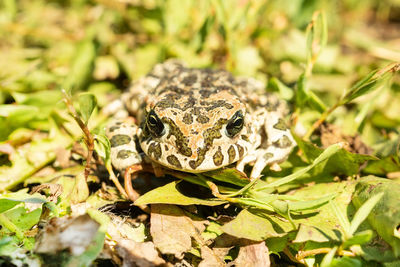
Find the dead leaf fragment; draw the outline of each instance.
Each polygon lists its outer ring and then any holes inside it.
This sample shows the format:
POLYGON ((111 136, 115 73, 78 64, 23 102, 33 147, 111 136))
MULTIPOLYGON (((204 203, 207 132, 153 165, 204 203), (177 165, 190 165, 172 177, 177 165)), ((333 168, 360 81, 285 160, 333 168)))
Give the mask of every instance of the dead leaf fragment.
POLYGON ((44 189, 48 189, 49 191, 49 196, 47 197, 49 201, 56 202, 58 198, 62 193, 63 192, 63 188, 62 185, 58 184, 45 183, 40 185, 32 187, 32 194, 36 192, 42 192, 46 190, 44 189))
POLYGON ((125 267, 135 266, 146 267, 159 266, 165 264, 165 262, 158 254, 158 252, 152 242, 145 242, 141 243, 126 239, 119 239, 116 247, 116 251, 122 259, 122 266, 125 267))
POLYGON ((270 266, 269 250, 265 243, 266 242, 255 243, 248 240, 247 244, 241 247, 240 248, 238 256, 234 262, 234 266, 239 267, 266 267, 270 266))
POLYGON ((176 206, 172 205, 159 204, 151 205, 150 232, 156 247, 160 250, 162 254, 173 254, 176 258, 180 259, 183 257, 183 253, 189 251, 192 246, 192 237, 197 240, 202 232, 205 230, 205 225, 206 221, 202 220, 196 220, 187 216, 187 215, 183 210, 176 206))
POLYGON ((71 155, 71 150, 69 149, 65 149, 64 147, 60 146, 55 150, 56 158, 56 165, 64 169, 70 167, 71 165, 70 161, 71 155))
POLYGON ((212 249, 208 247, 204 246, 202 247, 201 248, 201 255, 203 260, 199 263, 198 267, 222 267, 226 265, 224 261, 224 257, 226 256, 229 251, 229 249, 221 248, 216 248, 212 249))
POLYGON ((55 254, 66 249, 70 251, 72 255, 77 256, 83 253, 92 242, 100 226, 99 223, 94 220, 87 214, 75 217, 68 216, 60 218, 55 217, 48 222, 48 223, 39 234, 34 249, 36 253, 51 254, 55 254))
POLYGON ((372 149, 362 142, 360 135, 351 136, 343 134, 339 127, 335 125, 331 124, 324 124, 326 125, 321 125, 320 129, 321 133, 321 142, 323 147, 326 148, 333 144, 342 142, 346 145, 344 148, 350 152, 354 153, 365 154, 372 154, 372 149))

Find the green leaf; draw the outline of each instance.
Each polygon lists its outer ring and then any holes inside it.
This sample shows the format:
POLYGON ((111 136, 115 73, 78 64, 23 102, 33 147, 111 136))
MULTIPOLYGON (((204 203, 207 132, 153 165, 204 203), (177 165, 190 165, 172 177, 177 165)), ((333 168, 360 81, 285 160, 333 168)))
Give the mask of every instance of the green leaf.
POLYGON ((75 51, 75 55, 70 67, 70 70, 62 86, 62 88, 66 90, 72 95, 74 91, 82 90, 89 80, 93 71, 96 54, 96 50, 95 45, 93 39, 87 38, 80 43, 75 51))
POLYGON ((352 202, 356 208, 359 208, 370 199, 383 193, 383 195, 369 214, 368 217, 368 222, 374 229, 392 248, 396 257, 400 257, 400 239, 398 234, 400 218, 400 184, 391 180, 372 176, 368 176, 360 179, 353 194, 352 202))
POLYGON ((234 168, 221 168, 223 169, 219 169, 203 173, 201 174, 207 176, 219 181, 233 184, 239 186, 246 186, 250 181, 246 174, 234 168))
POLYGON ((370 241, 373 236, 373 231, 371 230, 367 230, 357 233, 348 239, 343 243, 343 248, 345 248, 345 249, 353 245, 362 245, 370 241))
POLYGON ((165 204, 188 205, 199 205, 214 206, 221 205, 227 202, 217 199, 202 199, 194 197, 186 196, 178 189, 179 181, 175 181, 166 185, 152 190, 141 196, 136 200, 134 204, 138 206, 150 204, 165 204))
POLYGON ((350 228, 350 223, 347 217, 337 205, 334 201, 331 201, 330 204, 339 222, 343 229, 346 236, 344 237, 351 237, 350 228))
POLYGON ((75 204, 83 202, 89 197, 89 190, 88 186, 84 173, 80 173, 75 177, 74 182, 75 182, 70 196, 69 197, 70 200, 72 204, 75 204))
POLYGON ((304 73, 299 76, 298 82, 297 80, 296 95, 296 107, 302 108, 306 106, 307 105, 321 113, 325 111, 327 109, 324 103, 315 93, 308 89, 308 80, 306 76, 306 73, 304 73))
POLYGON ((14 155, 12 162, 12 166, 2 166, 0 169, 0 191, 9 189, 22 182, 34 173, 53 161, 56 157, 55 150, 61 147, 66 148, 72 144, 72 139, 68 136, 58 133, 50 138, 38 139, 31 142, 29 146, 26 146, 19 150, 19 152, 14 155), (30 160, 34 158, 34 161, 30 160))
POLYGON ((335 192, 334 194, 330 194, 326 196, 320 198, 312 199, 314 200, 297 201, 293 201, 289 202, 289 209, 292 211, 296 211, 296 212, 300 211, 304 211, 314 209, 316 209, 327 203, 337 195, 335 192))
POLYGON ((21 127, 26 127, 30 122, 35 120, 40 110, 38 107, 26 105, 5 104, 0 106, 0 122, 4 122, 0 126, 1 127, 0 136, 0 141, 6 140, 8 136, 12 131, 21 127))
POLYGON ((256 189, 257 190, 263 190, 269 188, 277 187, 288 183, 293 181, 301 176, 306 173, 317 165, 326 160, 336 153, 341 149, 341 145, 335 144, 330 146, 326 149, 315 159, 313 163, 306 167, 301 169, 298 171, 292 174, 278 180, 269 184, 256 189))
POLYGON ((369 214, 375 206, 380 200, 383 196, 383 192, 380 193, 373 196, 365 202, 362 205, 357 211, 354 216, 350 224, 350 234, 354 234, 357 229, 362 222, 367 218, 369 214))
POLYGON ((17 200, 5 199, 0 199, 0 213, 1 213, 12 208, 21 203, 21 202, 17 200))
POLYGON ((323 267, 330 267, 333 260, 336 252, 337 250, 337 246, 336 246, 332 248, 324 257, 322 261, 320 266, 323 267))
POLYGON ((316 11, 313 15, 312 20, 308 26, 306 31, 307 47, 307 65, 312 64, 316 61, 324 46, 326 45, 328 36, 328 30, 326 21, 325 12, 321 11, 316 11))
POLYGON ((96 107, 97 103, 96 97, 92 94, 86 93, 84 94, 80 94, 79 97, 78 101, 79 103, 79 110, 80 114, 83 119, 86 125, 87 124, 92 113, 96 107))
POLYGON ((42 211, 41 207, 30 212, 28 212, 25 208, 21 206, 22 207, 17 207, 8 210, 0 214, 0 224, 2 227, 0 230, 0 236, 9 235, 15 235, 19 242, 23 242, 27 249, 33 249, 33 242, 30 238, 25 236, 24 232, 30 229, 39 222, 42 211))
POLYGON ((288 100, 288 101, 292 99, 294 95, 294 93, 293 89, 287 86, 283 83, 277 78, 275 77, 271 77, 268 83, 268 88, 272 90, 273 91, 277 91, 282 99, 288 100))
MULTIPOLYGON (((329 266, 330 267, 362 267, 363 265, 360 259, 348 257, 344 256, 346 257, 335 258, 332 260, 329 266)), ((321 267, 323 267, 322 265, 321 263, 321 267)))
POLYGON ((110 151, 111 145, 109 139, 103 134, 98 134, 94 136, 95 140, 95 149, 96 153, 106 161, 109 160, 110 156, 110 151))
POLYGON ((10 220, 22 231, 24 231, 28 230, 36 224, 38 223, 41 213, 41 208, 36 209, 30 212, 28 210, 21 206, 7 211, 3 213, 10 220))
POLYGON ((22 105, 26 105, 38 107, 41 111, 45 110, 46 112, 45 117, 49 113, 48 110, 50 110, 56 106, 62 104, 61 100, 62 98, 62 94, 60 90, 44 90, 40 91, 27 94, 25 94, 17 92, 13 92, 12 95, 18 104, 22 105))
MULTIPOLYGON (((335 243, 342 242, 344 230, 339 223, 334 211, 331 205, 324 205, 313 211, 305 212, 301 212, 301 216, 298 217, 293 214, 293 219, 296 224, 299 224, 298 230, 294 243, 303 243, 309 241, 321 243, 326 242, 335 243)), ((313 186, 305 187, 295 190, 292 196, 299 199, 320 198, 327 195, 329 196, 331 192, 336 192, 337 196, 336 198, 331 200, 339 210, 351 216, 354 212, 353 206, 349 204, 355 185, 354 181, 343 181, 341 182, 321 183, 317 183, 313 186)))
POLYGON ((370 161, 363 171, 364 173, 377 175, 381 176, 385 176, 388 173, 395 172, 399 172, 400 170, 400 161, 398 157, 399 156, 391 155, 393 156, 384 157, 377 161, 370 161))
POLYGON ((382 69, 373 71, 361 80, 354 85, 343 97, 340 102, 340 105, 346 104, 357 98, 370 92, 378 88, 386 81, 393 76, 394 73, 400 70, 400 63, 392 63, 382 69))
POLYGON ((239 238, 244 238, 257 241, 261 241, 273 237, 280 237, 284 236, 293 229, 291 224, 278 218, 274 216, 269 216, 259 212, 257 216, 248 210, 244 210, 239 213, 235 219, 229 222, 222 226, 222 230, 226 233, 230 235, 235 236, 239 238))
POLYGON ((315 110, 316 110, 321 113, 325 111, 327 108, 325 104, 324 105, 324 101, 319 98, 313 91, 309 91, 308 93, 309 99, 308 97, 308 102, 310 106, 311 107, 315 110))
POLYGON ((293 239, 293 232, 291 232, 284 236, 276 237, 272 237, 265 240, 265 242, 270 252, 270 254, 273 253, 279 255, 278 253, 283 251, 287 246, 289 242, 293 239))
POLYGON ((305 106, 308 100, 309 96, 308 97, 307 82, 307 78, 306 78, 304 73, 300 75, 297 82, 296 91, 296 98, 295 96, 296 103, 296 107, 301 108, 305 106))
POLYGON ((43 204, 48 202, 44 199, 40 198, 27 198, 22 200, 16 199, 5 198, 1 198, 0 201, 0 213, 1 213, 12 208, 21 203, 32 203, 43 204))
MULTIPOLYGON (((331 157, 326 163, 320 171, 320 172, 329 173, 337 175, 340 174, 344 174, 349 176, 358 173, 361 165, 367 161, 371 160, 375 160, 379 159, 371 155, 367 155, 352 153, 343 148, 343 144, 338 144, 340 146, 336 154, 331 157)), ((305 141, 298 137, 299 136, 294 135, 294 138, 300 149, 303 151, 306 158, 311 161, 320 155, 324 150, 309 142, 305 141)))
POLYGON ((372 239, 367 243, 363 245, 361 245, 360 250, 360 255, 366 260, 370 261, 372 260, 380 262, 393 262, 399 259, 395 257, 394 253, 389 244, 388 244, 379 236, 375 234, 374 238, 372 239))
POLYGON ((312 241, 321 243, 326 242, 333 240, 332 237, 326 234, 326 232, 332 229, 321 229, 321 225, 309 225, 301 223, 295 238, 292 242, 295 243, 304 243, 308 241, 312 241))

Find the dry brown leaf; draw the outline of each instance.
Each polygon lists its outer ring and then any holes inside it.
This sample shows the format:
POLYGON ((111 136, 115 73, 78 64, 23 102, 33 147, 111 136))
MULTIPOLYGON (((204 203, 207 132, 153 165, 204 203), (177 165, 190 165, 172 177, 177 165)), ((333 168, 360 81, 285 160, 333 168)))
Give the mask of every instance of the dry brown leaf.
POLYGON ((225 266, 224 258, 230 250, 226 248, 214 248, 212 249, 206 246, 202 246, 204 247, 201 247, 201 252, 202 260, 199 264, 199 267, 218 267, 225 266))
POLYGON ((60 167, 64 169, 70 167, 71 165, 70 159, 71 157, 71 150, 69 149, 65 149, 64 147, 60 146, 55 150, 56 158, 56 167, 57 165, 60 167))
POLYGON ((226 234, 222 234, 215 239, 214 242, 212 249, 212 253, 203 248, 201 250, 201 255, 203 260, 201 261, 199 266, 203 267, 212 266, 222 266, 216 264, 224 263, 224 258, 234 246, 239 244, 241 240, 236 237, 226 234))
POLYGON ((158 252, 152 242, 142 242, 146 239, 145 230, 140 228, 135 231, 135 227, 129 223, 127 218, 122 217, 109 213, 108 215, 111 219, 107 229, 107 235, 108 237, 105 241, 105 250, 102 251, 109 257, 120 266, 154 266, 165 265, 165 261, 160 257, 158 252))
POLYGON ((35 253, 55 254, 66 249, 70 251, 72 255, 81 255, 91 243, 97 232, 100 225, 87 214, 75 217, 67 216, 60 218, 52 218, 39 234, 35 246, 35 253))
POLYGON ((207 222, 203 220, 195 220, 187 216, 187 215, 183 210, 176 206, 163 204, 156 204, 151 206, 150 232, 156 247, 160 250, 162 254, 174 254, 176 258, 180 259, 183 257, 183 253, 189 251, 192 246, 191 238, 198 239, 200 235, 205 229, 204 224, 207 222))
POLYGON ((372 149, 362 142, 360 135, 351 136, 343 134, 341 130, 338 126, 331 124, 325 124, 320 126, 321 138, 322 147, 326 148, 333 144, 339 143, 341 142, 345 144, 345 149, 353 153, 366 154, 372 154, 372 149))
POLYGON ((41 192, 46 190, 44 189, 49 189, 49 195, 47 198, 49 201, 56 202, 58 198, 62 193, 63 191, 63 187, 59 184, 57 184, 45 183, 40 185, 32 187, 32 194, 36 192, 41 192))
POLYGON ((238 256, 233 263, 237 267, 266 267, 270 266, 269 252, 268 248, 265 244, 265 242, 255 243, 251 241, 247 241, 244 245, 240 247, 238 256))
POLYGON ((122 259, 122 267, 138 266, 143 267, 148 267, 164 265, 165 261, 158 255, 158 252, 152 242, 145 242, 141 243, 126 239, 119 239, 116 247, 116 251, 122 259))

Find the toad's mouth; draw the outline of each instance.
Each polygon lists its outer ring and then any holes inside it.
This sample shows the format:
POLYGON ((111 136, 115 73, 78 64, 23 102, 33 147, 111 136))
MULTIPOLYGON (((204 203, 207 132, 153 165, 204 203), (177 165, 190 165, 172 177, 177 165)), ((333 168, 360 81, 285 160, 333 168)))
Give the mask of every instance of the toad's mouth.
POLYGON ((152 140, 149 142, 141 142, 141 146, 145 154, 152 160, 168 168, 186 172, 194 173, 205 172, 227 166, 238 161, 243 157, 247 150, 247 146, 245 142, 240 142, 233 144, 223 144, 215 146, 206 146, 197 148, 195 152, 189 156, 186 156, 179 152, 179 148, 152 140))

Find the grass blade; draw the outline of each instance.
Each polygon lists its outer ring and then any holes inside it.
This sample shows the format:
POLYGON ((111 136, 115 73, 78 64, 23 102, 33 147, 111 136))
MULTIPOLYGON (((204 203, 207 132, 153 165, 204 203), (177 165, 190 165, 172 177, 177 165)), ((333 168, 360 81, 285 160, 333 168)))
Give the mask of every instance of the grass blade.
POLYGON ((267 185, 256 189, 257 191, 263 190, 269 188, 277 187, 290 182, 298 178, 307 172, 320 163, 328 159, 342 148, 342 144, 335 144, 330 146, 322 153, 316 158, 312 164, 294 173, 267 185))
POLYGON ((353 234, 357 229, 362 222, 367 218, 369 214, 375 206, 380 200, 383 197, 384 193, 382 192, 378 194, 369 199, 359 208, 355 214, 353 219, 350 224, 350 233, 353 234))

